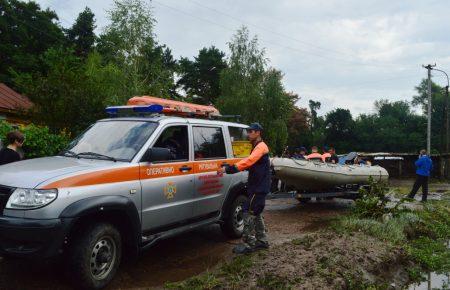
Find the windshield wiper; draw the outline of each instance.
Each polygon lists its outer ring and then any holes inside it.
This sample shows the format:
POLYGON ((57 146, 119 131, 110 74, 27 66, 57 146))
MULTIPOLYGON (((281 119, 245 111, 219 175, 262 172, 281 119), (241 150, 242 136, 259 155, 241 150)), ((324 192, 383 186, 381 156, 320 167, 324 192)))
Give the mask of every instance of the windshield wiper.
POLYGON ((96 157, 100 159, 105 159, 110 160, 116 162, 117 160, 116 158, 109 156, 94 152, 82 152, 75 155, 74 156, 78 157, 88 155, 88 156, 92 156, 96 157))

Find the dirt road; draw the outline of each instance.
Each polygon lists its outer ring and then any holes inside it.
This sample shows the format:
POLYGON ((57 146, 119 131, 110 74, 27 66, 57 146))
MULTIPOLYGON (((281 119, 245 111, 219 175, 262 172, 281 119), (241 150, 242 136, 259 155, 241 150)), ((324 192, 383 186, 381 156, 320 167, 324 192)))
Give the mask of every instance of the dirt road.
MULTIPOLYGON (((166 282, 172 282, 182 280, 212 268, 220 262, 230 257, 232 248, 239 240, 227 240, 222 234, 219 227, 215 225, 162 241, 144 253, 136 264, 123 265, 115 279, 108 289, 146 288, 152 287, 159 288, 166 282)), ((301 205, 293 198, 281 198, 268 200, 265 214, 265 218, 271 243, 279 244, 292 239, 298 234, 319 229, 326 224, 328 218, 341 214, 348 208, 349 201, 341 200, 333 200, 317 202, 301 205)), ((70 289, 66 282, 61 270, 53 265, 42 262, 32 264, 21 261, 5 261, 0 259, 0 289, 70 289)))

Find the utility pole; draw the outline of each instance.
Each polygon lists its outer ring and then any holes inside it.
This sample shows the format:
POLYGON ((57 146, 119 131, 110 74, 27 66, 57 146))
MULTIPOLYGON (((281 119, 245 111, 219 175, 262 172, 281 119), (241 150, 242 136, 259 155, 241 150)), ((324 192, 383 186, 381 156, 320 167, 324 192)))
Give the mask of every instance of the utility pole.
POLYGON ((448 114, 449 104, 449 92, 450 80, 448 75, 445 71, 435 68, 433 68, 433 70, 441 72, 446 76, 447 81, 447 85, 445 88, 445 95, 444 112, 444 116, 443 114, 444 119, 445 131, 443 135, 445 136, 442 141, 443 141, 442 147, 444 152, 440 152, 443 153, 449 153, 449 118, 448 114))
POLYGON ((426 66, 422 66, 428 70, 428 111, 427 134, 427 154, 431 155, 431 109, 432 103, 431 84, 431 70, 437 65, 435 64, 433 65, 429 64, 426 66))

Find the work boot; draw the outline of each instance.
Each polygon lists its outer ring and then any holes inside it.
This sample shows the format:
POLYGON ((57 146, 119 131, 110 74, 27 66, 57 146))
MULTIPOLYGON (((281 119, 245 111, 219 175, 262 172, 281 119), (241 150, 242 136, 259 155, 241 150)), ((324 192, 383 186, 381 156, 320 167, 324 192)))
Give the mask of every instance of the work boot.
POLYGON ((264 249, 268 249, 269 247, 269 243, 266 241, 258 241, 260 240, 256 241, 255 246, 253 247, 255 250, 264 249))
POLYGON ((233 248, 233 253, 238 254, 246 254, 250 253, 254 251, 254 248, 250 247, 248 244, 243 243, 238 245, 233 248))

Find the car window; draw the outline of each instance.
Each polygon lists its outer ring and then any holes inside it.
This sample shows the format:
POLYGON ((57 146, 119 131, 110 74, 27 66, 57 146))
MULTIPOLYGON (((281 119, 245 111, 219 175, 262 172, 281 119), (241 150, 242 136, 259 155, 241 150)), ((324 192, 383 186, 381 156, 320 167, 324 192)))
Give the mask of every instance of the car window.
POLYGON ((193 129, 194 153, 195 160, 207 159, 218 158, 226 158, 226 152, 222 129, 217 127, 206 127, 194 126, 193 129))
POLYGON ((188 131, 187 126, 184 125, 180 126, 172 126, 165 129, 159 137, 153 147, 159 147, 166 148, 170 150, 172 154, 172 158, 166 161, 180 161, 189 159, 189 152, 188 131))
POLYGON ((248 136, 246 128, 228 126, 230 127, 228 127, 232 145, 233 152, 233 156, 236 158, 241 158, 246 157, 250 155, 252 149, 252 145, 251 144, 248 140, 248 136))

